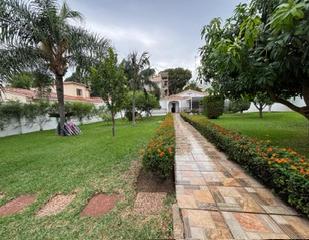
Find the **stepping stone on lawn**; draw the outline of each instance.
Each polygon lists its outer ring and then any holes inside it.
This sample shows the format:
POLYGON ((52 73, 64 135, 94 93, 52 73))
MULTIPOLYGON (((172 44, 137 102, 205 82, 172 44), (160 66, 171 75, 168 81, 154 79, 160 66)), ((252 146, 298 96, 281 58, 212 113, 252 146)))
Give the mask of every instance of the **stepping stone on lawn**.
POLYGON ((108 195, 101 193, 92 197, 87 205, 81 213, 81 216, 98 217, 99 217, 103 215, 112 210, 115 206, 119 198, 119 196, 117 195, 108 195))
POLYGON ((7 203, 1 207, 0 208, 0 216, 6 216, 22 212, 24 209, 30 205, 35 202, 36 198, 34 195, 23 195, 21 196, 20 196, 7 203))
POLYGON ((139 192, 137 195, 134 206, 135 211, 142 214, 155 214, 160 212, 163 208, 164 204, 164 200, 166 196, 166 192, 139 192))
POLYGON ((56 195, 49 200, 46 205, 41 208, 37 214, 38 217, 41 217, 55 215, 63 211, 74 199, 76 195, 75 194, 67 195, 62 195, 58 194, 60 195, 56 195))
POLYGON ((5 194, 0 192, 0 201, 3 197, 4 198, 5 195, 3 195, 5 194))

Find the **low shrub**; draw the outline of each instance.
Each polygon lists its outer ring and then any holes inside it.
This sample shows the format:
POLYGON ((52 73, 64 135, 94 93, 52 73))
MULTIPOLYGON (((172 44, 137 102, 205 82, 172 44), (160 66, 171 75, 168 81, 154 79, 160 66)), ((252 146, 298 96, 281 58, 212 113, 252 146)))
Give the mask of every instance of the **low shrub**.
POLYGON ((301 212, 309 216, 309 196, 308 192, 309 186, 309 161, 302 156, 291 149, 287 148, 272 147, 269 141, 259 141, 249 137, 244 136, 226 129, 211 122, 202 116, 191 116, 187 114, 182 114, 183 119, 192 125, 211 142, 228 155, 230 159, 236 162, 242 166, 253 175, 266 185, 273 189, 284 200, 301 212))
POLYGON ((204 110, 203 111, 204 115, 211 119, 215 119, 222 115, 224 110, 224 100, 222 96, 218 95, 211 95, 205 97, 202 102, 204 110))
POLYGON ((151 139, 144 152, 143 159, 143 167, 147 170, 151 171, 161 178, 166 178, 172 176, 174 171, 174 166, 175 144, 175 136, 173 118, 171 114, 168 114, 165 118, 156 132, 155 136, 151 139))

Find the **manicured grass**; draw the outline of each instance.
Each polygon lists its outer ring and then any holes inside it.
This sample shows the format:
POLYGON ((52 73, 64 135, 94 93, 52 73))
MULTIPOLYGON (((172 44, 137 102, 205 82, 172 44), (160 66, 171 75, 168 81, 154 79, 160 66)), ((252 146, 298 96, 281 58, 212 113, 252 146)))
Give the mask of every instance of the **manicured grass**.
POLYGON ((30 193, 37 195, 37 201, 23 213, 8 217, 0 217, 0 239, 132 239, 161 238, 166 237, 167 231, 170 227, 170 214, 164 211, 158 216, 146 218, 132 212, 135 194, 134 183, 136 179, 136 175, 127 172, 133 160, 137 160, 141 148, 147 144, 148 140, 152 137, 162 118, 158 117, 138 122, 134 128, 126 121, 117 121, 116 138, 111 137, 111 126, 105 123, 86 125, 82 127, 82 135, 73 137, 59 137, 52 131, 33 133, 20 136, 7 137, 0 140, 0 192, 5 192, 5 198, 0 201, 0 205, 22 194, 30 193), (122 199, 114 210, 102 217, 98 218, 80 217, 79 214, 91 196, 97 192, 116 193, 121 195, 122 199), (52 217, 36 218, 35 214, 49 198, 58 193, 71 193, 76 192, 77 196, 71 205, 61 214, 52 217), (162 228, 163 222, 166 227, 162 228))
POLYGON ((296 113, 290 112, 275 112, 271 113, 264 113, 264 118, 259 118, 258 113, 230 114, 225 114, 218 119, 211 121, 224 127, 258 139, 266 140, 270 140, 273 144, 285 148, 290 147, 309 158, 309 122, 305 118, 300 115, 296 113))

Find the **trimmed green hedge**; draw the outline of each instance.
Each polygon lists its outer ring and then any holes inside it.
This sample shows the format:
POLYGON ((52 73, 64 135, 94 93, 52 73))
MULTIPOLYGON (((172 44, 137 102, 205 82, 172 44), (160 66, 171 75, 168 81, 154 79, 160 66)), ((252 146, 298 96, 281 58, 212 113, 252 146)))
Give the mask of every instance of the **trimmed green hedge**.
POLYGON ((244 136, 226 129, 211 122, 203 116, 192 116, 184 113, 180 115, 184 118, 183 119, 192 125, 203 135, 219 149, 225 152, 231 160, 235 161, 266 185, 275 190, 278 195, 292 206, 309 217, 309 161, 302 156, 291 149, 280 148, 271 146, 269 141, 259 141, 249 137, 244 136))
POLYGON ((174 167, 175 145, 175 133, 173 119, 172 115, 168 114, 165 118, 156 132, 155 136, 151 139, 145 150, 143 157, 143 167, 148 170, 154 173, 158 176, 162 178, 166 178, 172 176, 174 172, 174 167))

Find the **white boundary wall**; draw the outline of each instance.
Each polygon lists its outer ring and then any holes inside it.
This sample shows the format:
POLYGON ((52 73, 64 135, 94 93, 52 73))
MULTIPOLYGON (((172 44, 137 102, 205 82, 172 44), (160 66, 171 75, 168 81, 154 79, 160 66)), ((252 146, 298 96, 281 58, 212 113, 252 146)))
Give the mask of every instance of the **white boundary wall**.
MULTIPOLYGON (((34 121, 34 123, 32 123, 23 118, 20 125, 17 120, 13 119, 11 121, 9 125, 4 126, 4 127, 0 132, 0 137, 4 137, 9 136, 22 134, 27 133, 40 131, 40 127, 38 121, 34 121)), ((48 121, 41 125, 43 130, 47 130, 56 129, 58 124, 56 118, 48 118, 47 117, 48 121)), ((102 119, 98 117, 92 117, 90 118, 84 118, 83 120, 83 124, 86 124, 98 122, 102 121, 102 119)), ((79 124, 80 124, 78 120, 74 118, 71 118, 72 121, 78 125, 79 124)))
MULTIPOLYGON (((279 112, 292 111, 291 109, 284 105, 279 103, 274 103, 273 106, 272 104, 270 109, 268 105, 263 111, 265 112, 270 111, 270 110, 274 112, 279 112)), ((292 103, 299 107, 305 106, 305 103, 303 99, 299 97, 294 98, 296 99, 293 98, 289 100, 292 103)), ((258 110, 254 105, 252 102, 250 108, 246 111, 243 112, 258 112, 258 110)))

